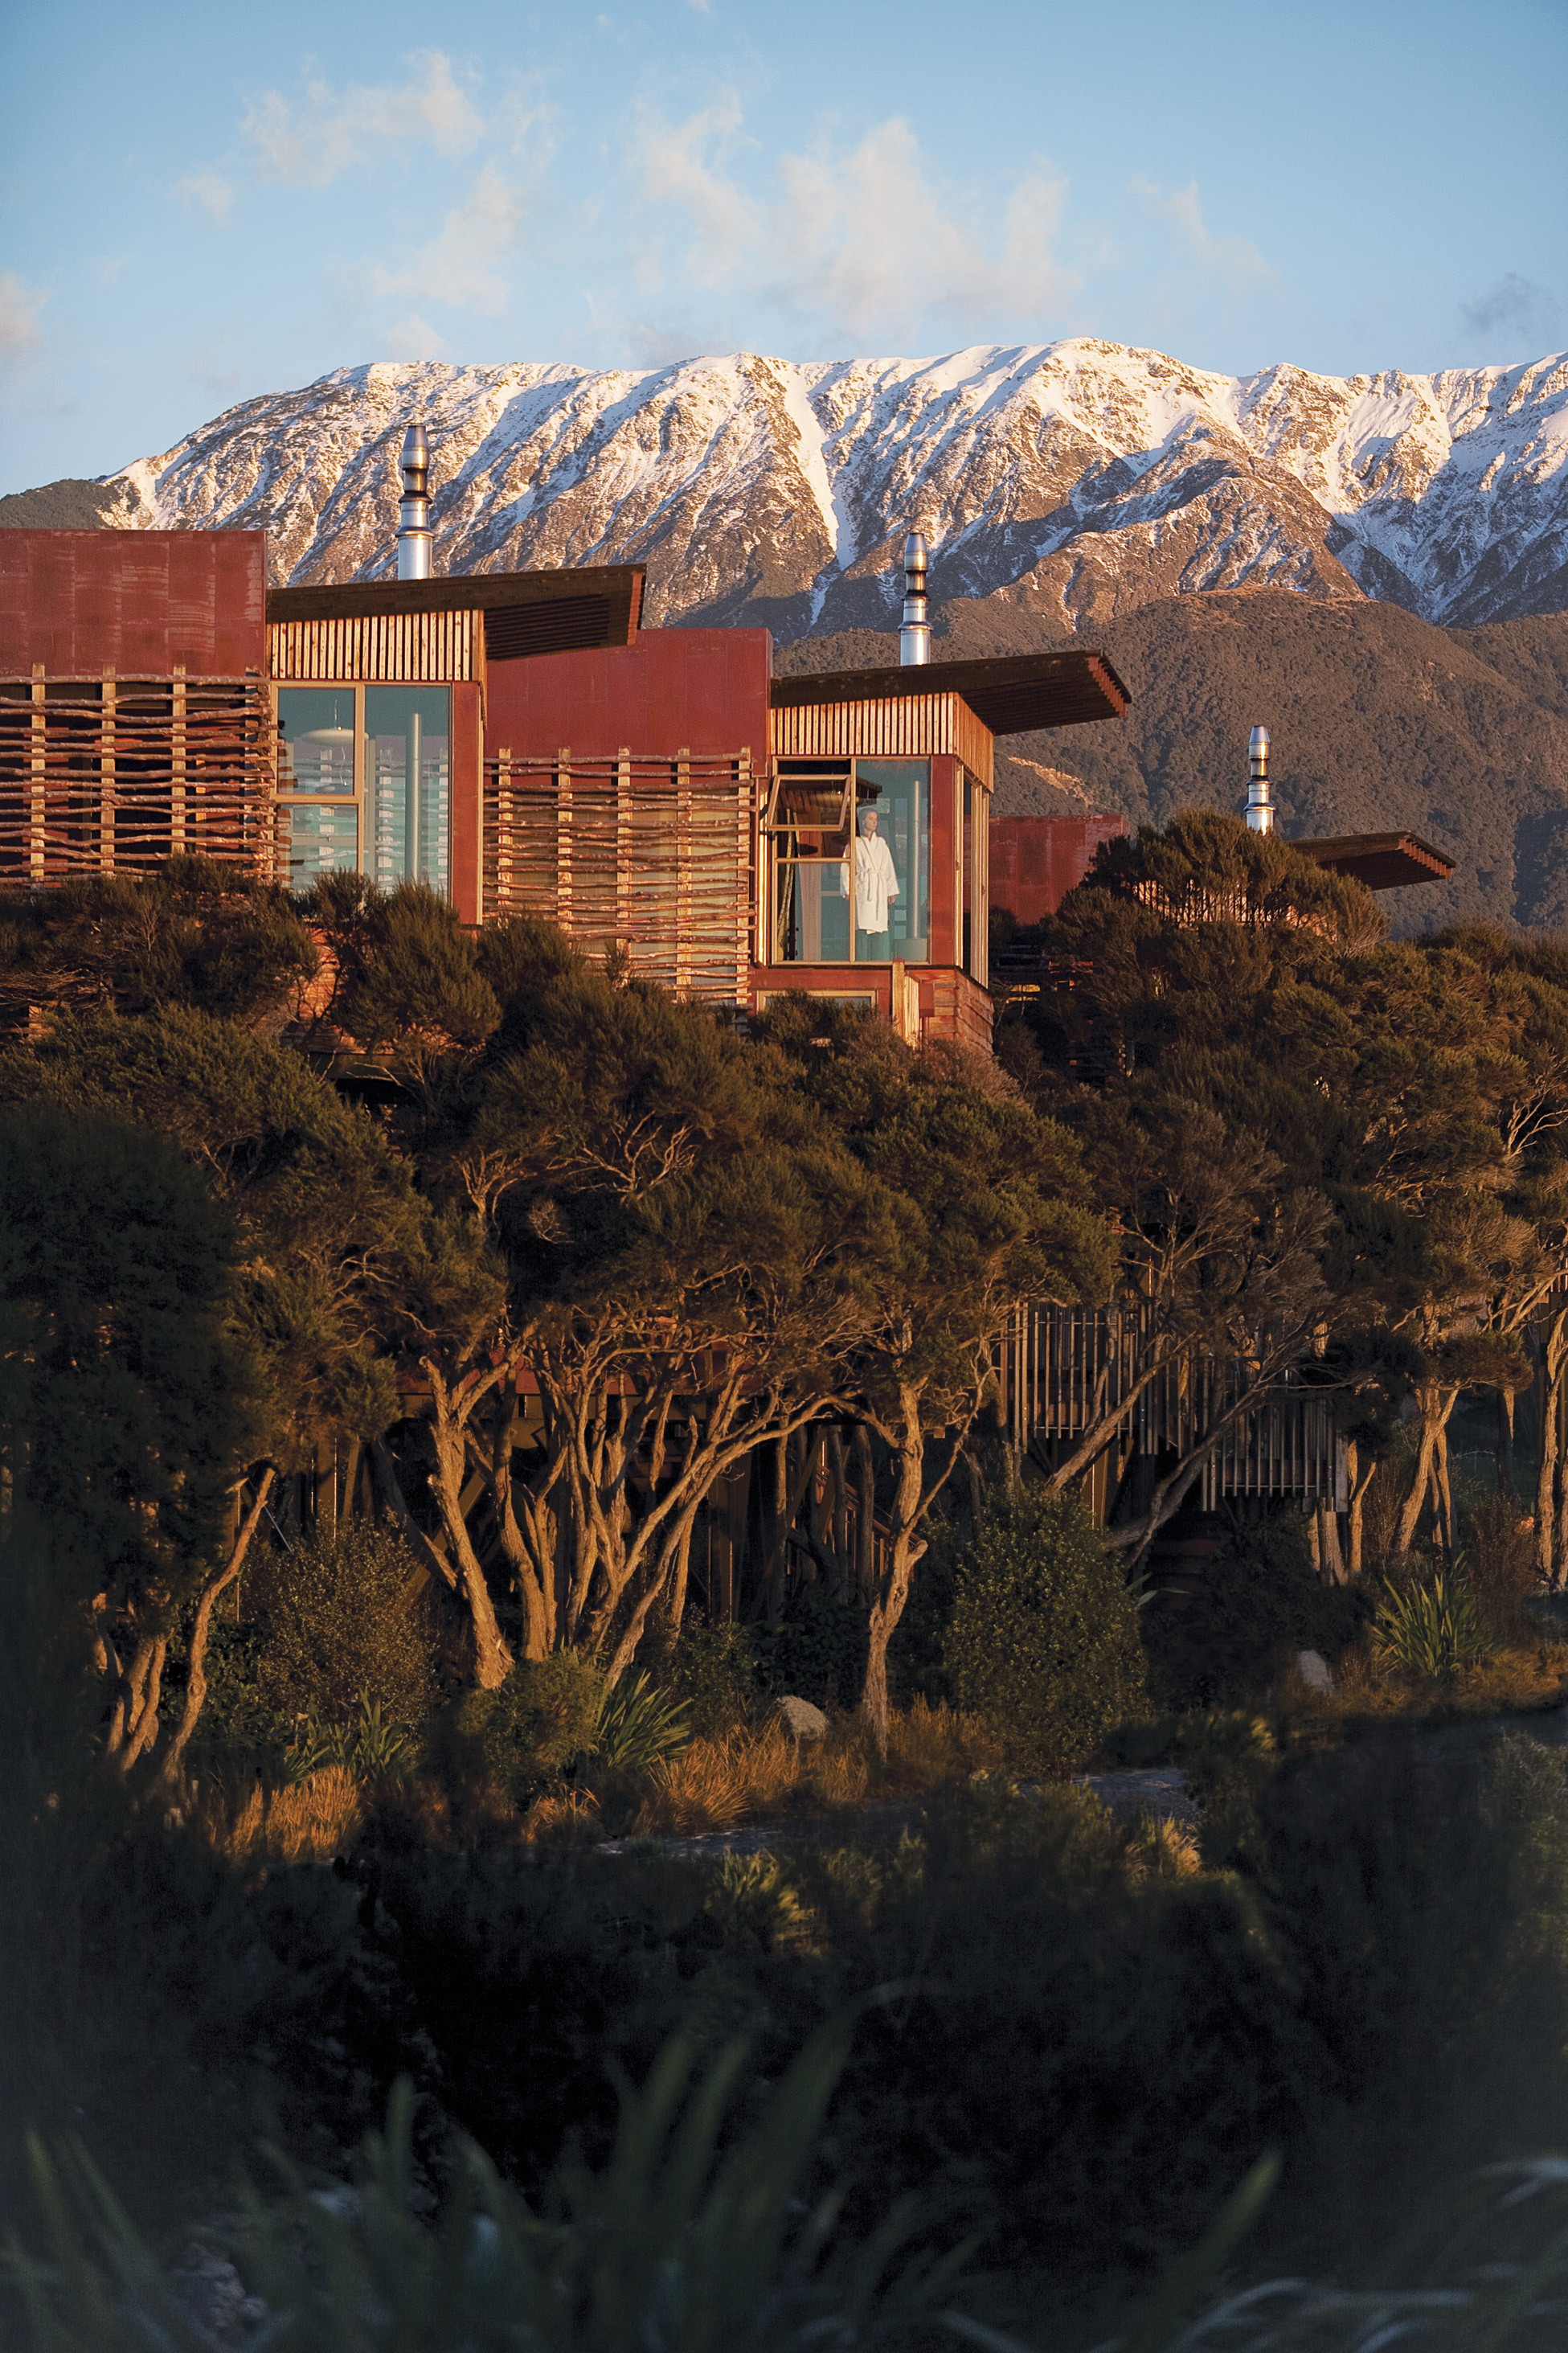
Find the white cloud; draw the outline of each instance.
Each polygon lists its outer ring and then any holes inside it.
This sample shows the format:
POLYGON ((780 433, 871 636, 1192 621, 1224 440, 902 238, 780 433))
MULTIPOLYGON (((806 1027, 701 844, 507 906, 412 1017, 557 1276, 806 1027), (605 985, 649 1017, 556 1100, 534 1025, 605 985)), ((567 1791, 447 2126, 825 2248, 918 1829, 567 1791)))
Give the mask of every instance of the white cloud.
POLYGON ((441 357, 447 348, 445 340, 433 326, 417 313, 412 312, 390 327, 384 340, 384 355, 390 360, 421 360, 441 357))
MULTIPOLYGON (((895 117, 869 130, 854 149, 780 157, 784 201, 765 206, 742 191, 726 167, 740 143, 743 118, 735 93, 726 90, 713 106, 673 126, 646 117, 636 153, 647 198, 686 213, 696 234, 686 265, 697 281, 713 288, 764 284, 774 297, 861 343, 883 333, 896 339, 933 310, 966 321, 1052 311, 1077 291, 1079 280, 1053 254, 1067 183, 1038 171, 1016 184, 999 222, 989 223, 951 204, 908 121, 895 117)), ((640 267, 645 287, 649 277, 645 247, 640 267)))
POLYGON ((278 90, 268 90, 247 109, 242 129, 270 175, 294 185, 323 186, 352 165, 375 156, 395 157, 413 144, 432 146, 446 155, 468 153, 484 129, 482 116, 455 82, 449 59, 441 51, 419 52, 408 60, 417 73, 401 85, 350 85, 340 92, 321 80, 308 83, 303 100, 292 102, 278 90))
POLYGON ((30 289, 13 271, 0 273, 0 353, 18 355, 42 343, 37 317, 50 298, 48 291, 30 289))
POLYGON ((371 283, 379 295, 499 316, 507 307, 510 287, 499 266, 516 246, 523 213, 522 195, 487 164, 477 175, 468 205, 448 213, 439 233, 413 256, 407 269, 395 272, 374 269, 371 283))
POLYGON ((715 105, 670 126, 645 110, 634 146, 645 190, 653 202, 673 205, 689 216, 696 237, 687 265, 702 284, 717 285, 754 255, 767 230, 764 211, 722 174, 722 166, 734 151, 744 121, 738 93, 729 88, 720 92, 715 105))
POLYGON ((184 200, 189 206, 200 206, 215 222, 226 221, 236 194, 234 184, 216 170, 203 169, 188 174, 174 184, 171 193, 184 200))
POLYGON ((1196 180, 1185 188, 1167 193, 1153 184, 1136 178, 1130 185, 1131 192, 1140 197, 1151 216, 1172 219, 1179 227, 1200 266, 1222 276, 1234 292, 1243 291, 1248 285, 1271 274, 1269 266, 1250 240, 1239 236, 1214 236, 1203 221, 1196 180))

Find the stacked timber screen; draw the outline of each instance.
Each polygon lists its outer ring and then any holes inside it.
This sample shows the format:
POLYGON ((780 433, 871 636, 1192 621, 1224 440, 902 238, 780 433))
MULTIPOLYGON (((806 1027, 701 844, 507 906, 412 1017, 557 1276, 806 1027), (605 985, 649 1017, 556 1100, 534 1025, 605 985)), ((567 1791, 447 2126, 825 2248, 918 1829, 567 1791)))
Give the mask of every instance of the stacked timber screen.
POLYGON ((270 878, 275 867, 274 729, 268 692, 260 676, 188 679, 179 670, 155 678, 52 678, 38 669, 31 680, 0 680, 0 887, 37 887, 85 874, 142 871, 174 855, 198 854, 270 878))
POLYGON ((626 948, 633 972, 695 999, 743 1005, 752 951, 754 796, 750 755, 679 752, 660 760, 622 752, 613 757, 578 758, 564 747, 552 758, 515 756, 504 750, 485 765, 483 909, 487 920, 525 914, 553 922, 584 949, 626 948))

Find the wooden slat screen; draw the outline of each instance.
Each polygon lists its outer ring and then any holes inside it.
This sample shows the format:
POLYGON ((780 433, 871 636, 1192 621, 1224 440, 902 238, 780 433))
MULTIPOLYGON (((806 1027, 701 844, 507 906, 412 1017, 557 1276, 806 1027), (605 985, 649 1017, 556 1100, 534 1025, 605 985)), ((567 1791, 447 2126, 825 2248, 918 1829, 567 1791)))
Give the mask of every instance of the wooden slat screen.
POLYGON ((962 698, 954 693, 910 693, 888 698, 775 706, 770 712, 771 750, 776 758, 805 758, 856 755, 870 758, 926 757, 937 754, 956 754, 988 791, 994 783, 994 738, 962 698))
POLYGON ((552 759, 500 754, 485 764, 483 910, 487 921, 524 913, 556 923, 583 948, 599 951, 619 943, 628 949, 634 972, 700 1001, 744 1004, 754 924, 752 878, 755 790, 749 754, 704 754, 681 749, 660 760, 623 751, 614 757, 580 758, 564 746, 552 759))
POLYGON ((0 680, 0 888, 37 888, 85 874, 142 871, 179 852, 205 855, 270 880, 278 869, 275 725, 269 691, 257 671, 235 679, 189 678, 177 667, 171 676, 55 678, 37 670, 31 680, 0 680))
MULTIPOLYGON (((1131 1392, 1151 1333, 1152 1305, 1136 1293, 1120 1293, 1106 1307, 1084 1309, 1037 1304, 1017 1311, 998 1351, 996 1366, 1002 1415, 1013 1445, 1064 1461, 1089 1424, 1131 1392)), ((1202 1472, 1203 1509, 1215 1511, 1226 1497, 1252 1494, 1312 1496, 1344 1509, 1344 1453, 1331 1405, 1287 1376, 1287 1387, 1262 1399, 1211 1447, 1202 1472)), ((1231 1389, 1234 1370, 1194 1347, 1178 1353, 1130 1408, 1121 1443, 1146 1455, 1185 1451, 1197 1440, 1231 1389)))
POLYGON ((475 678, 476 651, 482 667, 482 616, 469 610, 400 613, 276 622, 268 627, 269 673, 273 681, 290 683, 371 681, 444 682, 475 678))

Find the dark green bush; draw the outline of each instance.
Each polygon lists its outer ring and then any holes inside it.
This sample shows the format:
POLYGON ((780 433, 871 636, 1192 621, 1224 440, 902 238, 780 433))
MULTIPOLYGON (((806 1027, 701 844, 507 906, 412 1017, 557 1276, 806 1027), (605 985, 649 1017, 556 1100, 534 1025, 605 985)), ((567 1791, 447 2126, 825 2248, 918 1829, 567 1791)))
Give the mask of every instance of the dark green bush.
POLYGON ((1142 1614, 1153 1687, 1163 1705, 1179 1708, 1228 1708, 1258 1702, 1301 1650, 1317 1650, 1332 1668, 1366 1621, 1373 1602, 1365 1588, 1325 1586, 1311 1565, 1305 1520, 1300 1512, 1288 1507, 1233 1530, 1205 1565, 1203 1594, 1175 1604, 1159 1595, 1142 1614))
POLYGON ((864 1686, 868 1648, 868 1616, 862 1606, 830 1602, 821 1583, 807 1584, 792 1595, 788 1613, 775 1624, 755 1623, 748 1630, 759 1686, 768 1695, 795 1694, 825 1709, 850 1709, 858 1704, 864 1686))
POLYGON ((896 1704, 906 1706, 912 1698, 922 1697, 933 1706, 952 1704, 953 1692, 946 1659, 946 1641, 952 1613, 958 1565, 964 1546, 952 1521, 934 1515, 926 1525, 927 1551, 916 1566, 903 1614, 889 1643, 888 1666, 890 1693, 896 1704))
POLYGON ((681 1706, 696 1737, 710 1737, 736 1728, 752 1719, 762 1694, 752 1626, 731 1623, 711 1625, 687 1621, 674 1644, 651 1662, 652 1679, 681 1706))
POLYGON ((994 1496, 974 1545, 960 1561, 944 1654, 956 1705, 988 1720, 1018 1765, 1064 1767, 1085 1760, 1111 1725, 1142 1712, 1147 1695, 1137 1610, 1119 1567, 1078 1501, 1022 1484, 994 1496))
POLYGON ((575 1651, 557 1651, 541 1662, 518 1661, 498 1690, 469 1690, 447 1714, 436 1745, 445 1769, 475 1782, 487 1780, 520 1806, 593 1747, 604 1698, 604 1679, 591 1660, 575 1651))
POLYGON ((437 1649, 433 1628, 420 1599, 421 1577, 415 1558, 401 1538, 384 1528, 354 1520, 331 1538, 314 1536, 265 1555, 249 1580, 247 1600, 258 1630, 244 1646, 232 1641, 224 1647, 214 1691, 219 1722, 227 1704, 240 1704, 237 1683, 244 1685, 244 1705, 286 1725, 306 1715, 328 1725, 356 1719, 363 1694, 393 1723, 417 1727, 428 1713, 437 1693, 437 1649))

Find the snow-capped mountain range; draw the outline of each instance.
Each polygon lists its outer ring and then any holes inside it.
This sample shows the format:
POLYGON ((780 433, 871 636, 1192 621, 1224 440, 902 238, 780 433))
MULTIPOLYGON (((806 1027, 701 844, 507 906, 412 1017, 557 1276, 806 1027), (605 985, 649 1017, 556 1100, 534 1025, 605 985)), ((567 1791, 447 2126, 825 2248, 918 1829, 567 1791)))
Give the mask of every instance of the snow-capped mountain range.
POLYGON ((647 373, 591 372, 563 364, 380 364, 337 371, 300 390, 254 397, 101 484, 104 521, 149 527, 267 527, 279 582, 348 581, 392 573, 402 431, 422 417, 432 439, 437 568, 458 573, 585 563, 645 562, 648 621, 763 622, 783 640, 832 629, 892 627, 901 589, 896 554, 906 529, 922 529, 932 549, 932 593, 1021 607, 1050 634, 1089 628, 1174 591, 1257 586, 1393 600, 1434 622, 1470 624, 1568 607, 1568 353, 1510 367, 1335 378, 1282 364, 1245 378, 1202 372, 1154 352, 1078 338, 1041 347, 971 349, 938 359, 802 364, 750 354, 690 361, 647 373))

